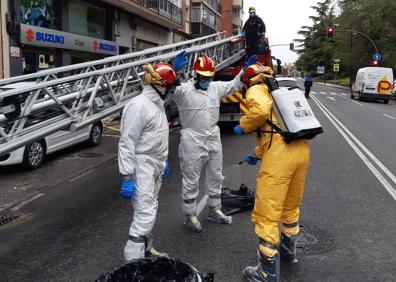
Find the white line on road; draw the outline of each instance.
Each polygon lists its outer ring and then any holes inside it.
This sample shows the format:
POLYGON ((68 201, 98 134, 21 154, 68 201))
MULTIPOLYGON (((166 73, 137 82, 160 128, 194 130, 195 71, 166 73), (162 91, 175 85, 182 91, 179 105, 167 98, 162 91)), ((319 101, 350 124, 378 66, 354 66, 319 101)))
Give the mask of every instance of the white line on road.
POLYGON ((329 93, 333 95, 338 95, 338 93, 334 92, 329 93))
POLYGON ((348 94, 344 93, 338 93, 344 96, 348 96, 348 94))
POLYGON ((29 203, 43 196, 44 195, 46 194, 43 193, 39 193, 29 199, 26 200, 22 202, 18 205, 10 209, 12 211, 17 211, 24 206, 29 203))
POLYGON ((363 106, 363 104, 356 101, 345 98, 348 100, 360 106, 363 106))
POLYGON ((199 215, 202 211, 206 205, 209 197, 208 195, 205 195, 200 201, 197 206, 197 216, 199 216, 199 215))
POLYGON ((388 181, 384 177, 367 157, 363 153, 358 147, 359 146, 371 159, 396 185, 396 178, 374 155, 335 117, 316 97, 312 97, 314 101, 329 120, 341 134, 347 142, 379 181, 396 201, 396 191, 388 181), (353 143, 351 139, 355 142, 358 146, 353 143))
POLYGON ((85 176, 95 171, 92 169, 91 169, 87 171, 86 172, 79 175, 75 177, 70 179, 69 182, 73 182, 79 179, 80 179, 85 176))
POLYGON ((391 119, 395 120, 396 118, 393 117, 383 113, 383 115, 391 119))
POLYGON ((320 92, 320 94, 326 95, 328 93, 326 92, 320 92))
POLYGON ((317 94, 317 92, 315 91, 311 91, 312 94, 317 94))
POLYGON ((333 97, 326 97, 326 98, 331 100, 334 101, 335 101, 335 98, 333 97))

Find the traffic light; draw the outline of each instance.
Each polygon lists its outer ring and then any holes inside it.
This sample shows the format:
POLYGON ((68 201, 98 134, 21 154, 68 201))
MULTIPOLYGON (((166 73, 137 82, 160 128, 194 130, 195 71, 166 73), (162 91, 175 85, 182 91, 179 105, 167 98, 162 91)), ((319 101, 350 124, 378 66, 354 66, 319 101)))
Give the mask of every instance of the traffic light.
POLYGON ((333 38, 334 34, 334 28, 332 25, 327 27, 327 31, 326 34, 327 38, 333 38))
POLYGON ((294 43, 290 43, 289 49, 292 51, 294 51, 294 43))
POLYGON ((375 67, 379 66, 379 61, 375 60, 372 60, 371 65, 371 66, 375 67))

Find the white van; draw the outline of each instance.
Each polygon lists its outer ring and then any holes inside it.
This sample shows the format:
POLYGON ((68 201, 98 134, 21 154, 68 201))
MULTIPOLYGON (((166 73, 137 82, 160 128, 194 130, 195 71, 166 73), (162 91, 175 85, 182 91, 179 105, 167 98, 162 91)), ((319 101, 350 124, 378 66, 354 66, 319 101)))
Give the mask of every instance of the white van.
POLYGON ((356 77, 356 79, 351 91, 351 99, 355 98, 356 95, 359 100, 367 99, 374 100, 383 100, 386 105, 392 97, 393 89, 393 72, 391 68, 377 67, 366 67, 358 70, 356 77))

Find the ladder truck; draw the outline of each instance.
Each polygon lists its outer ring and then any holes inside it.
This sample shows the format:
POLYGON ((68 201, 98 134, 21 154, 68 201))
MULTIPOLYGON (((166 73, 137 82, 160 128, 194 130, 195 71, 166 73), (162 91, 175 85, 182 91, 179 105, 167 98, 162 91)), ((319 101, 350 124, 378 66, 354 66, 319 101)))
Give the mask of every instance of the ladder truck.
MULTIPOLYGON (((24 75, 0 80, 0 87, 7 90, 7 85, 28 81, 34 82, 23 88, 0 91, 0 157, 17 149, 39 140, 60 130, 77 130, 99 121, 115 113, 120 112, 130 99, 140 94, 143 88, 143 65, 149 63, 154 64, 161 61, 171 61, 181 51, 186 49, 189 63, 185 70, 186 77, 191 77, 191 70, 194 60, 202 54, 206 54, 217 62, 216 71, 220 74, 239 72, 246 57, 244 39, 239 35, 226 38, 225 33, 221 32, 203 37, 123 55, 109 57, 104 59, 46 70, 37 73, 24 75)), ((267 55, 258 55, 259 61, 267 65, 267 55)))

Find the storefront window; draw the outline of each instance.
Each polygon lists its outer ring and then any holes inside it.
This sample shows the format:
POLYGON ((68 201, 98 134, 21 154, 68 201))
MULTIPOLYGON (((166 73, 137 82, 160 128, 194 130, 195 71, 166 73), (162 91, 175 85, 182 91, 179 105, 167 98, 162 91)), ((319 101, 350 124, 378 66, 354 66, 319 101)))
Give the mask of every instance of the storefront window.
POLYGON ((72 33, 101 39, 105 39, 105 10, 77 0, 73 0, 69 2, 69 31, 72 33))
POLYGON ((56 4, 56 0, 38 0, 34 1, 28 0, 20 0, 20 6, 21 22, 27 24, 40 27, 54 29, 58 29, 58 20, 59 16, 57 14, 56 4))

